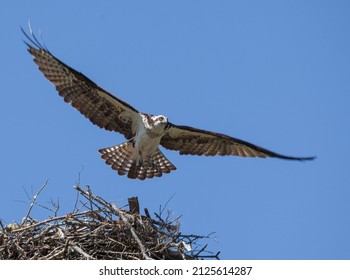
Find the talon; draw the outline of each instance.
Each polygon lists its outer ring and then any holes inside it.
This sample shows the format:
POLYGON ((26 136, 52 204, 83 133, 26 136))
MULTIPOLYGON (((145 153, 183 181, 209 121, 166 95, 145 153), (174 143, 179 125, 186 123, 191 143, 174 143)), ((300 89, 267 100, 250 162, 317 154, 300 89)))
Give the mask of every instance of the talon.
POLYGON ((143 166, 143 160, 141 159, 139 159, 137 165, 138 168, 143 166))

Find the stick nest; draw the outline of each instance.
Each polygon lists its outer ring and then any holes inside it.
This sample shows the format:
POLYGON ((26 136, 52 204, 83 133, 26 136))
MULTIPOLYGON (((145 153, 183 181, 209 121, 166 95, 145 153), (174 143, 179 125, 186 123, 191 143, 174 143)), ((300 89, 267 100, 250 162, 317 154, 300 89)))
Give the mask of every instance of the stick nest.
POLYGON ((207 245, 200 245, 199 241, 211 236, 187 235, 183 234, 179 231, 180 227, 179 217, 170 221, 170 214, 164 219, 158 214, 154 213, 155 217, 151 217, 147 209, 143 210, 146 214, 140 215, 138 199, 134 197, 129 199, 129 210, 122 210, 114 205, 91 193, 90 189, 84 190, 78 186, 74 187, 80 193, 74 211, 63 216, 55 216, 42 221, 36 221, 30 217, 30 211, 33 206, 39 192, 34 197, 30 209, 21 224, 10 224, 5 226, 0 222, 0 259, 33 260, 57 260, 61 259, 72 260, 93 259, 114 260, 118 259, 129 260, 154 259, 158 260, 199 259, 218 259, 219 252, 215 254, 206 250, 207 245))

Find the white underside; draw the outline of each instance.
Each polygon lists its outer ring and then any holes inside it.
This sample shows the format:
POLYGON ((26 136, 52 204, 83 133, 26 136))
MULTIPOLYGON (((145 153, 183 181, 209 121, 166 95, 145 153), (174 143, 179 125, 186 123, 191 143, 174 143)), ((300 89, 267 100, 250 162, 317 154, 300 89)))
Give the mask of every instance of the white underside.
POLYGON ((134 138, 135 143, 136 159, 137 161, 142 160, 147 160, 149 156, 150 155, 154 153, 157 149, 161 139, 162 134, 158 133, 159 128, 151 129, 146 129, 142 122, 142 124, 138 127, 136 134, 134 138))

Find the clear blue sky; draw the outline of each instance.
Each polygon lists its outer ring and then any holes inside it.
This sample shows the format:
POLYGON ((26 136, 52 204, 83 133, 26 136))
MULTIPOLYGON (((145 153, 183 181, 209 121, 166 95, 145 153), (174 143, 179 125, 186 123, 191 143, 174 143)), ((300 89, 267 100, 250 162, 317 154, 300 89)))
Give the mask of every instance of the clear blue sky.
MULTIPOLYGON (((182 232, 205 235, 215 231, 216 241, 208 241, 211 251, 221 251, 222 259, 350 259, 350 175, 349 154, 350 132, 350 5, 348 1, 65 1, 7 1, 0 10, 2 41, 0 46, 1 102, 0 119, 2 131, 0 150, 1 183, 0 217, 5 224, 21 220, 29 207, 25 191, 34 192, 49 178, 49 185, 38 199, 41 204, 50 207, 50 199, 59 200, 61 216, 72 210, 76 195, 73 189, 81 170, 81 186, 90 185, 94 193, 120 206, 127 205, 127 197, 138 196, 142 207, 156 213, 173 196, 165 208, 172 209, 175 216, 181 215, 182 232), (26 50, 19 26, 27 27, 28 18, 37 34, 41 29, 47 47, 59 58, 87 76, 103 87, 143 112, 167 115, 172 122, 224 133, 281 153, 294 156, 319 156, 314 162, 292 162, 274 159, 247 159, 235 157, 218 157, 214 158, 182 156, 172 151, 163 150, 178 170, 159 179, 141 181, 119 176, 100 159, 96 150, 124 142, 122 135, 99 129, 64 102, 39 71, 26 50)), ((42 219, 53 213, 38 207, 32 213, 33 218, 42 219)))

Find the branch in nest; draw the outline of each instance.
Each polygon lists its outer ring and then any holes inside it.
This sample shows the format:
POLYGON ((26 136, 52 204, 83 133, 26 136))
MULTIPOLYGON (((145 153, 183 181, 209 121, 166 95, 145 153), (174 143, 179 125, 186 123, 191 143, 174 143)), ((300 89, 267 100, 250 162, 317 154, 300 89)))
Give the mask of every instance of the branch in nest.
POLYGON ((218 253, 214 254, 207 251, 207 245, 203 246, 197 242, 210 237, 191 234, 185 235, 179 232, 180 224, 178 218, 170 221, 170 214, 164 219, 157 213, 153 219, 146 208, 144 216, 139 213, 139 204, 137 198, 129 199, 130 211, 122 210, 116 206, 93 194, 90 189, 84 190, 79 186, 74 187, 83 199, 77 199, 73 212, 63 215, 50 218, 41 221, 37 221, 30 217, 31 211, 36 203, 39 194, 46 187, 47 181, 35 195, 21 224, 11 224, 7 226, 0 223, 0 259, 106 259, 128 259, 132 260, 143 259, 199 259, 218 258, 218 253))

